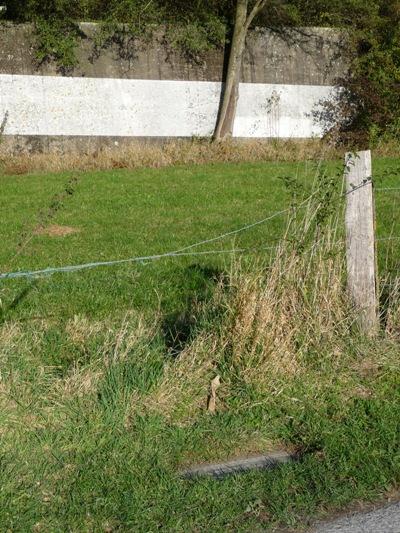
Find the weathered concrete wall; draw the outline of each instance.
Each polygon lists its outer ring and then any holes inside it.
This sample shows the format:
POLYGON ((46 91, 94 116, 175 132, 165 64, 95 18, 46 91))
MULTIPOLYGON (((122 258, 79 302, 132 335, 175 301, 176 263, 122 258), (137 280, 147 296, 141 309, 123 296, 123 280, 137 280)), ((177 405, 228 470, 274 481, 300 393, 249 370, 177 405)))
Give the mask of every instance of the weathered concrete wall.
MULTIPOLYGON (((3 132, 7 135, 34 135, 168 137, 210 136, 214 130, 220 100, 221 82, 208 82, 152 80, 127 80, 108 78, 67 78, 46 76, 0 75, 0 112, 6 118, 3 132)), ((234 137, 287 137, 302 138, 320 135, 321 129, 313 120, 313 112, 318 105, 319 100, 329 98, 330 86, 257 84, 241 83, 240 92, 234 130, 234 137)))
MULTIPOLYGON (((241 82, 252 83, 317 85, 332 85, 337 77, 341 77, 343 65, 340 59, 341 39, 337 32, 324 28, 306 28, 283 36, 269 31, 254 31, 248 36, 241 82)), ((93 38, 99 27, 91 22, 80 24, 84 37, 78 50, 79 65, 67 74, 71 76, 80 77, 167 80, 208 81, 222 81, 224 52, 220 50, 208 52, 194 62, 189 60, 182 54, 170 47, 162 33, 155 34, 153 39, 148 44, 133 40, 121 45, 115 43, 101 50, 96 50, 93 38)), ((39 65, 35 58, 34 32, 30 25, 14 25, 5 23, 0 25, 0 74, 20 74, 61 75, 62 73, 55 62, 46 62, 39 65)))
MULTIPOLYGON (((79 65, 65 75, 54 62, 36 63, 33 27, 25 25, 16 26, 5 24, 0 26, 0 124, 3 120, 3 133, 10 147, 25 148, 40 149, 49 145, 48 139, 65 137, 126 138, 144 138, 209 136, 214 128, 220 100, 224 63, 224 51, 211 51, 195 62, 189 60, 168 45, 163 34, 155 35, 150 43, 144 44, 137 41, 128 41, 122 45, 115 43, 100 51, 95 49, 93 37, 98 28, 93 24, 81 24, 84 37, 78 51, 79 65)), ((313 117, 321 101, 329 97, 336 79, 342 75, 343 63, 340 59, 341 43, 336 33, 326 29, 304 29, 291 34, 289 39, 270 32, 253 31, 247 41, 234 135, 238 137, 308 137, 321 135, 321 126, 314 121, 313 117)))

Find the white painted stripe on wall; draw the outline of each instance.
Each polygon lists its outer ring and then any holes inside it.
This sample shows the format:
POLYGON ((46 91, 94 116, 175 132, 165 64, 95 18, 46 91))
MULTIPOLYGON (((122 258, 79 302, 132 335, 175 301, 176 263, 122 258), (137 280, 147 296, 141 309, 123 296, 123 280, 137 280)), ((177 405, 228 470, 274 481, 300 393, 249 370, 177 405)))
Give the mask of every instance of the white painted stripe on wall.
MULTIPOLYGON (((6 135, 90 136, 175 137, 210 136, 215 126, 220 98, 221 84, 217 82, 138 80, 19 75, 2 75, 0 77, 0 124, 7 112, 8 116, 4 131, 6 135)), ((274 137, 295 138, 321 136, 321 126, 314 122, 313 113, 322 101, 328 99, 333 91, 333 87, 321 86, 257 84, 242 83, 240 88, 234 137, 274 137)))

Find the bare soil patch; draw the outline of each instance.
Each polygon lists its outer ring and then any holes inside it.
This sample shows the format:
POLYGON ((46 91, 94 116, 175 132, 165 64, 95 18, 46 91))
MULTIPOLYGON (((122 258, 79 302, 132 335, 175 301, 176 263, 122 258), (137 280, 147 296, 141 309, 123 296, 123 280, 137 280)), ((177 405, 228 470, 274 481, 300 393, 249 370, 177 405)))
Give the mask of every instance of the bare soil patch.
POLYGON ((42 228, 37 229, 35 232, 36 235, 45 235, 53 237, 62 237, 80 232, 79 228, 69 226, 53 225, 49 225, 49 226, 42 228))

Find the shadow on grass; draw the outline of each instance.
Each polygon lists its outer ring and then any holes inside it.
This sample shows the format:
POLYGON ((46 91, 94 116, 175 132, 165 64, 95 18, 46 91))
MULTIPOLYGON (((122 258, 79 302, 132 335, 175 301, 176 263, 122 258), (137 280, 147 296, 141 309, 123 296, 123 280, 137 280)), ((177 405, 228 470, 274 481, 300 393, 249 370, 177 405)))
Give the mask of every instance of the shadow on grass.
POLYGON ((3 308, 0 308, 0 325, 5 323, 11 316, 14 310, 18 308, 20 304, 24 302, 31 292, 36 288, 37 284, 36 280, 33 280, 26 286, 17 293, 17 294, 9 304, 3 308))
POLYGON ((197 326, 203 314, 204 304, 210 301, 213 295, 213 290, 218 283, 225 283, 225 273, 221 269, 194 264, 186 268, 184 272, 185 279, 192 280, 182 296, 182 307, 177 311, 166 314, 161 326, 162 333, 168 353, 171 357, 177 357, 192 340, 197 326))
POLYGON ((379 320, 382 331, 385 331, 388 325, 389 320, 390 312, 393 306, 393 302, 396 298, 393 292, 392 282, 388 281, 387 283, 383 282, 380 287, 379 306, 379 320))

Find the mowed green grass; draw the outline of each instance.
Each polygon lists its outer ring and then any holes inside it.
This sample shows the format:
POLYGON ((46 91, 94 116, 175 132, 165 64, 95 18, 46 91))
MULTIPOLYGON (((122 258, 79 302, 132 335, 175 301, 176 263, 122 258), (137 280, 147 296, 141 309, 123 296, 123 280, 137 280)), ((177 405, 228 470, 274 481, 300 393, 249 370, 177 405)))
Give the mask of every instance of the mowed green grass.
MULTIPOLYGON (((310 190, 317 174, 325 172, 341 185, 342 166, 340 162, 321 165, 308 162, 300 164, 235 164, 206 166, 74 174, 78 181, 73 195, 64 199, 63 204, 48 223, 76 228, 77 233, 62 237, 33 234, 44 213, 48 212, 53 199, 62 192, 72 175, 1 176, 1 228, 0 267, 2 271, 30 270, 164 253, 228 232, 290 206, 293 189, 285 185, 289 177, 304 196, 310 190)), ((0 288, 5 318, 55 315, 60 319, 83 313, 93 317, 117 313, 133 308, 151 311, 159 306, 169 312, 179 309, 193 293, 204 291, 213 272, 227 266, 229 255, 172 259, 111 267, 103 267, 93 270, 42 278, 35 283, 31 280, 3 281, 0 288)), ((230 250, 237 248, 262 248, 274 245, 283 234, 286 222, 285 216, 280 216, 246 232, 196 248, 191 251, 230 250)), ((376 194, 378 237, 400 236, 399 192, 376 194)), ((400 161, 388 159, 374 161, 374 171, 378 186, 391 187, 400 186, 400 161)), ((391 251, 394 242, 380 244, 381 269, 393 268, 391 251)))
MULTIPOLYGON (((399 343, 395 341, 361 339, 350 331, 342 360, 322 344, 307 355, 310 372, 277 381, 266 379, 268 392, 262 395, 249 383, 227 370, 222 380, 236 391, 212 417, 202 409, 194 419, 181 423, 159 413, 135 411, 135 404, 163 378, 165 363, 171 363, 169 330, 196 311, 195 302, 211 299, 216 283, 232 267, 228 256, 165 259, 144 264, 107 267, 31 280, 5 280, 0 282, 2 316, 0 406, 0 530, 24 531, 264 531, 282 525, 289 527, 306 525, 312 517, 357 500, 371 500, 397 488, 400 481, 399 429, 400 409, 399 343), (184 481, 177 474, 183 464, 267 449, 270 443, 305 452, 301 461, 270 472, 257 472, 221 480, 184 481), (130 311, 162 324, 151 334, 137 340, 125 354, 123 317, 130 311)), ((0 176, 1 243, 0 262, 2 271, 34 269, 162 253, 236 229, 289 206, 294 190, 300 198, 310 193, 319 172, 332 177, 340 191, 342 168, 340 162, 328 162, 319 171, 313 162, 301 164, 244 164, 76 174, 78 181, 75 193, 67 198, 50 223, 78 228, 79 232, 61 238, 35 234, 21 251, 18 243, 27 241, 54 197, 62 192, 71 175, 0 176)), ((260 248, 275 244, 285 230, 285 217, 279 217, 239 235, 198 248, 204 249, 260 248)), ((377 238, 400 236, 399 192, 376 192, 377 238)), ((400 161, 384 159, 373 162, 378 187, 400 188, 400 161)), ((396 240, 379 242, 380 273, 398 274, 400 254, 396 240)), ((218 318, 209 317, 199 328, 218 329, 218 318)), ((128 319, 128 333, 142 330, 137 318, 128 319)), ((255 253, 243 256, 250 264, 255 253)))
MULTIPOLYGON (((287 206, 289 196, 280 177, 290 172, 304 179, 304 171, 285 165, 218 165, 206 167, 93 173, 77 175, 78 183, 74 195, 67 199, 51 223, 77 228, 78 233, 63 237, 35 236, 27 247, 14 259, 22 234, 32 234, 42 210, 46 210, 54 196, 61 192, 71 175, 2 177, 1 210, 2 214, 0 263, 4 270, 32 269, 151 255, 172 251, 245 225, 287 206)), ((69 317, 74 314, 85 313, 95 316, 123 312, 128 308, 153 309, 160 304, 171 309, 180 305, 185 298, 204 284, 209 269, 219 268, 225 261, 221 258, 212 257, 205 259, 195 257, 163 260, 153 263, 124 265, 43 279, 14 311, 25 316, 54 312, 60 317, 69 317)), ((254 228, 251 232, 195 249, 193 251, 274 245, 283 227, 283 218, 276 218, 267 225, 254 228)), ((9 282, 3 285, 3 299, 9 302, 19 289, 23 290, 29 282, 9 282)))

